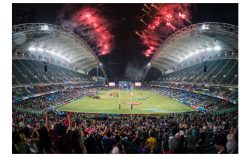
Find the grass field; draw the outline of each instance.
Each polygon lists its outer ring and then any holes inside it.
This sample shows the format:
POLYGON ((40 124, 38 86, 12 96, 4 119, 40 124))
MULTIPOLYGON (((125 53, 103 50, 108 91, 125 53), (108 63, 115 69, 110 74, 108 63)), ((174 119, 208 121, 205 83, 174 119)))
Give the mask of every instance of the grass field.
POLYGON ((150 91, 138 90, 134 90, 131 92, 127 90, 110 90, 108 91, 100 91, 99 95, 101 99, 94 99, 90 97, 84 97, 77 100, 73 101, 68 104, 59 107, 58 109, 62 111, 80 112, 89 113, 98 113, 119 114, 148 114, 169 113, 182 112, 191 111, 195 110, 190 107, 186 106, 178 101, 172 99, 150 91), (133 110, 129 109, 131 108, 131 101, 133 105, 133 110), (121 108, 119 111, 119 102, 120 104, 121 108), (118 97, 114 95, 119 95, 118 97))

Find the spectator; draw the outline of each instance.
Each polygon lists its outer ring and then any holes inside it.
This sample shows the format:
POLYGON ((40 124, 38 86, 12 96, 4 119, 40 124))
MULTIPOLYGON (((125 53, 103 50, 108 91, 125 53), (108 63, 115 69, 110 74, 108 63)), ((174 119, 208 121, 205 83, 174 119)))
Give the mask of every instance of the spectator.
POLYGON ((227 154, 227 147, 225 146, 226 144, 226 135, 222 133, 220 134, 216 137, 215 143, 215 147, 217 151, 217 154, 227 154))
POLYGON ((113 146, 115 142, 113 138, 112 140, 111 133, 110 131, 107 131, 102 140, 102 143, 104 151, 105 154, 109 154, 112 149, 113 146))
POLYGON ((88 132, 87 137, 84 144, 85 144, 86 148, 88 154, 94 154, 98 152, 96 151, 97 149, 95 141, 92 133, 89 133, 88 132))
POLYGON ((148 142, 144 143, 146 142, 141 142, 139 153, 142 154, 146 154, 150 153, 150 149, 149 144, 148 142))
POLYGON ((169 140, 168 144, 169 146, 169 152, 168 150, 167 154, 172 154, 176 153, 176 149, 178 148, 178 142, 179 142, 177 138, 175 137, 171 137, 169 140))
POLYGON ((124 146, 119 142, 120 143, 116 143, 113 148, 111 152, 111 154, 124 154, 125 152, 124 146))
POLYGON ((154 153, 155 150, 157 145, 157 141, 155 137, 154 138, 154 133, 152 130, 149 135, 149 138, 147 140, 149 147, 151 153, 154 153))
POLYGON ((232 154, 236 152, 237 152, 237 148, 238 144, 237 141, 238 143, 237 138, 237 130, 236 128, 232 128, 227 136, 227 141, 226 146, 228 154, 232 154))

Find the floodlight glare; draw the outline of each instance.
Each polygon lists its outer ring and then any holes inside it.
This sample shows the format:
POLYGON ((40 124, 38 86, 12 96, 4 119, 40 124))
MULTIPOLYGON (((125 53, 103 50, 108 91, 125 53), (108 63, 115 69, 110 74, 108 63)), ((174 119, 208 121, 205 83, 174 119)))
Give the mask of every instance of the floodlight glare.
POLYGON ((35 47, 31 47, 30 46, 29 51, 35 51, 37 49, 35 47))
POLYGON ((187 56, 190 57, 194 55, 191 53, 187 56))
POLYGON ((201 49, 200 52, 205 52, 206 50, 205 49, 201 49))
POLYGON ((210 26, 203 24, 201 28, 203 30, 208 30, 210 28, 208 27, 210 26))
POLYGON ((43 52, 45 50, 42 48, 37 48, 38 53, 39 52, 43 52))
POLYGON ((50 54, 55 54, 55 52, 51 50, 50 49, 50 54))
POLYGON ((213 49, 209 47, 210 48, 205 49, 208 51, 211 51, 213 49))
POLYGON ((221 47, 220 46, 216 46, 215 48, 214 46, 214 50, 217 51, 221 50, 221 47))
POLYGON ((62 55, 58 53, 57 56, 61 58, 62 58, 62 55))
POLYGON ((48 25, 42 25, 41 28, 41 30, 48 30, 48 25))

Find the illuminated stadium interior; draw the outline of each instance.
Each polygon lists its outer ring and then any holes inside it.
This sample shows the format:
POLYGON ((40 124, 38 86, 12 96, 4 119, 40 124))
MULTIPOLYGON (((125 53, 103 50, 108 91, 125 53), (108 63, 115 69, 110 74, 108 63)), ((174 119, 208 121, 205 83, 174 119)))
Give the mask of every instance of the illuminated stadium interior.
POLYGON ((238 4, 89 4, 13 4, 12 49, 12 154, 19 154, 218 154, 238 154, 238 4), (212 12, 217 13, 217 20, 212 12))

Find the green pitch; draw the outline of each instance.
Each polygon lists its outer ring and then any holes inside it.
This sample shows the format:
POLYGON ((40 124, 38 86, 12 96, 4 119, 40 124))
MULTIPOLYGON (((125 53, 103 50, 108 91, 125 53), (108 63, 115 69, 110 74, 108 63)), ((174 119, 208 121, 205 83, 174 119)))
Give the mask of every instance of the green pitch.
POLYGON ((80 112, 89 113, 97 113, 120 114, 149 114, 168 113, 194 111, 191 107, 186 106, 178 101, 172 99, 150 91, 138 90, 132 90, 132 92, 128 90, 109 90, 107 91, 100 91, 99 95, 101 99, 95 99, 91 97, 84 97, 77 100, 73 101, 68 104, 59 107, 58 109, 62 111, 80 112), (133 105, 133 110, 131 110, 131 102, 133 105), (121 108, 119 110, 119 103, 121 108))

